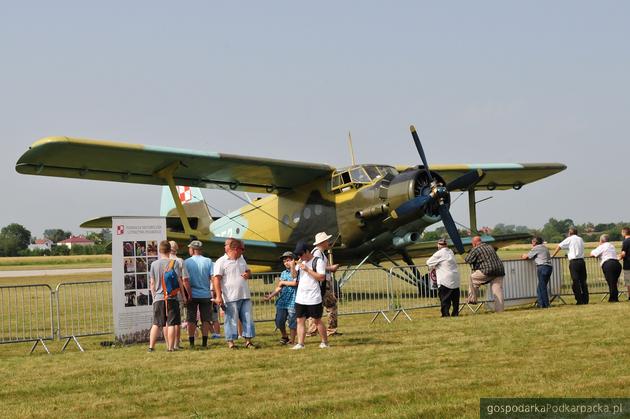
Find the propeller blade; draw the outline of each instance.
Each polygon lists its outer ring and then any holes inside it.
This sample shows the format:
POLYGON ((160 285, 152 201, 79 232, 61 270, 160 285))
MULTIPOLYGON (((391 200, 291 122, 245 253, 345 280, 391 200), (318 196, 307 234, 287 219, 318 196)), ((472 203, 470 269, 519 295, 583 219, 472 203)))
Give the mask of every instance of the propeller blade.
POLYGON ((426 172, 428 177, 429 182, 433 182, 433 179, 430 172, 428 163, 425 156, 424 152, 414 125, 411 125, 410 128, 414 142, 422 160, 426 172))
POLYGON ((467 189, 471 186, 475 184, 483 175, 483 171, 480 169, 476 169, 478 170, 471 171, 457 178, 446 185, 447 190, 451 191, 456 190, 463 189, 467 189))
POLYGON ((455 247, 460 254, 464 254, 464 247, 460 236, 455 223, 452 218, 448 209, 446 205, 439 205, 439 212, 443 223, 455 247))
POLYGON ((406 216, 419 210, 428 202, 433 198, 429 195, 423 195, 412 199, 405 202, 394 210, 390 214, 394 219, 406 216))

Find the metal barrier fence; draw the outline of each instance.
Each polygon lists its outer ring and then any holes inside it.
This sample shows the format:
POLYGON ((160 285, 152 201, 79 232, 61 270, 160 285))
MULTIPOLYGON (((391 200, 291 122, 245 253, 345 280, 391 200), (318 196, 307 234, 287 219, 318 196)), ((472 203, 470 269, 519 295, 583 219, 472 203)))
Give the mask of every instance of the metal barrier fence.
POLYGON ((76 337, 104 335, 113 333, 112 298, 112 288, 110 280, 102 280, 98 281, 70 282, 60 283, 56 288, 55 293, 56 297, 57 327, 56 331, 58 339, 66 339, 61 351, 64 351, 71 340, 75 342, 78 348, 84 351, 76 337))
MULTIPOLYGON (((113 334, 112 292, 110 279, 101 281, 69 282, 60 283, 54 291, 46 284, 34 285, 0 286, 0 344, 27 342, 34 342, 31 354, 39 342, 49 354, 45 340, 66 339, 62 352, 72 340, 83 351, 77 337, 113 334)), ((344 278, 338 301, 338 311, 339 315, 364 314, 374 314, 372 322, 381 314, 387 322, 393 321, 401 314, 412 320, 407 311, 439 306, 437 290, 432 287, 426 266, 410 267, 395 267, 388 270, 374 268, 340 269, 336 275, 337 279, 344 278), (393 312, 393 319, 387 315, 393 312)), ((510 301, 519 303, 535 301, 537 284, 536 268, 533 262, 524 260, 503 261, 507 270, 504 285, 504 295, 507 307, 510 301)), ((273 291, 280 277, 279 273, 254 274, 249 283, 256 321, 273 321, 275 317, 275 303, 264 298, 273 291)), ((549 292, 552 299, 573 296, 567 258, 554 258, 549 292)), ((602 296, 603 301, 608 294, 608 286, 596 258, 586 258, 589 294, 602 296)), ((487 287, 481 287, 477 305, 473 306, 465 303, 468 291, 469 266, 463 263, 458 265, 461 280, 460 301, 474 313, 484 304, 492 302, 492 296, 488 294, 487 287)))
POLYGON ((53 300, 53 294, 50 286, 43 284, 32 285, 0 286, 0 344, 28 342, 34 342, 30 352, 34 351, 38 343, 42 344, 47 353, 50 353, 44 341, 54 339, 53 300))

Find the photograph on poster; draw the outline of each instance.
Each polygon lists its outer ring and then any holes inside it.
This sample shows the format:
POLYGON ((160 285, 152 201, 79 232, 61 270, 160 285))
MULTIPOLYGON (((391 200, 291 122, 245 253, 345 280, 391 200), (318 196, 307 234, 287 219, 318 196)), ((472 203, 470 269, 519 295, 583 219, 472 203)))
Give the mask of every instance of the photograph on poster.
POLYGON ((146 256, 146 242, 144 241, 139 241, 135 242, 135 256, 146 256))
POLYGON ((135 280, 135 276, 132 274, 128 275, 125 275, 124 278, 124 289, 127 290, 132 290, 136 288, 135 280))
POLYGON ((129 241, 125 241, 124 243, 123 241, 123 256, 134 256, 134 247, 133 242, 129 241))
POLYGON ((149 257, 151 258, 148 258, 148 263, 147 265, 149 268, 150 271, 150 267, 153 262, 157 260, 157 258, 153 257, 154 258, 149 257))
POLYGON ((147 244, 147 255, 149 256, 153 256, 157 257, 158 253, 158 246, 157 241, 148 241, 147 244))
POLYGON ((124 258, 124 273, 132 273, 136 271, 135 266, 135 260, 132 258, 124 258))
POLYGON ((140 273, 147 272, 148 270, 147 259, 145 258, 137 258, 136 261, 136 272, 140 273))
POLYGON ((126 302, 125 303, 125 307, 131 307, 136 306, 136 293, 135 291, 131 291, 129 292, 125 292, 125 298, 126 302))
POLYGON ((140 306, 147 306, 149 303, 149 299, 148 292, 146 291, 138 291, 137 294, 137 305, 140 306))
POLYGON ((148 283, 147 274, 138 274, 136 277, 136 289, 147 289, 148 287, 148 283))

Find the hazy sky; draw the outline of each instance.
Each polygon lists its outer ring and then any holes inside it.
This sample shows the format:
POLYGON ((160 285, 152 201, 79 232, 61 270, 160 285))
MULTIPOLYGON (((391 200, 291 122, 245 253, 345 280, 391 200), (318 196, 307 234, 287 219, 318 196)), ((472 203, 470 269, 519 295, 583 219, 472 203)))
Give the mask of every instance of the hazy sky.
MULTIPOLYGON (((509 162, 560 162, 569 166, 565 172, 517 191, 496 192, 478 208, 479 225, 521 224, 540 228, 550 217, 599 222, 629 220, 628 170, 630 107, 630 1, 455 1, 437 2, 403 1, 235 2, 188 1, 28 2, 5 3, 0 14, 0 138, 2 142, 2 184, 5 195, 0 211, 0 225, 18 221, 39 236, 45 228, 63 228, 78 233, 81 221, 103 215, 158 215, 160 187, 18 175, 13 167, 21 154, 38 138, 55 135, 102 139, 343 165, 350 161, 346 138, 351 129, 358 161, 367 163, 416 164, 420 162, 408 131, 409 123, 417 125, 430 163, 509 162)), ((212 205, 227 211, 241 204, 224 192, 207 193, 212 205)), ((464 196, 453 205, 454 219, 468 225, 467 201, 464 196)))

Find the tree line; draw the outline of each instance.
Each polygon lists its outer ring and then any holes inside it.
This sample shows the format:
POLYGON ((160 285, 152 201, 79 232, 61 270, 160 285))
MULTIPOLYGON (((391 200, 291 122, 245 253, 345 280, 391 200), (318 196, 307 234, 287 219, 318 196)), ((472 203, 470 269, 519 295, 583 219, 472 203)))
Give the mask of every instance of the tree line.
MULTIPOLYGON (((618 241, 622 240, 621 231, 623 227, 630 226, 630 222, 602 223, 597 224, 590 222, 579 224, 574 223, 572 219, 560 219, 550 218, 541 229, 530 228, 526 226, 498 223, 494 228, 482 227, 480 232, 496 236, 508 234, 523 233, 542 237, 544 241, 551 243, 557 243, 566 238, 569 227, 573 226, 577 227, 580 236, 587 242, 597 242, 602 234, 608 234, 611 241, 618 241)), ((447 235, 444 227, 440 227, 435 230, 430 232, 425 232, 423 236, 423 240, 436 240, 447 235)), ((470 230, 460 230, 460 234, 464 237, 471 235, 470 230)), ((529 243, 529 239, 524 239, 522 243, 529 243)))
MULTIPOLYGON (((72 232, 61 229, 46 229, 42 237, 51 240, 54 244, 51 249, 42 249, 28 250, 29 244, 34 243, 36 238, 32 236, 30 231, 20 224, 12 223, 0 229, 0 256, 70 255, 93 254, 111 254, 111 230, 103 229, 99 232, 90 232, 84 237, 94 242, 94 246, 87 246, 73 245, 71 249, 55 244, 70 237, 72 232)), ((576 224, 570 219, 560 219, 550 218, 541 229, 533 229, 526 226, 499 223, 493 228, 482 227, 482 232, 492 235, 500 235, 518 233, 527 233, 533 236, 541 236, 546 242, 555 243, 562 241, 566 236, 567 231, 570 226, 576 226, 581 237, 586 241, 594 242, 598 241, 601 234, 608 234, 611 241, 618 241, 622 239, 620 231, 624 226, 630 226, 630 222, 604 223, 595 224, 590 222, 582 224, 576 224)), ((432 241, 443 237, 447 234, 443 226, 423 234, 424 241, 432 241)), ((460 230, 460 234, 464 237, 472 233, 468 230, 460 230)), ((528 243, 529 239, 524 239, 523 243, 528 243)))
POLYGON ((99 232, 91 232, 85 235, 87 239, 93 241, 95 245, 89 246, 73 245, 71 249, 64 245, 58 245, 56 244, 72 236, 72 232, 61 229, 46 229, 43 234, 43 239, 47 239, 54 243, 50 249, 39 249, 29 250, 29 245, 34 243, 36 239, 24 226, 17 223, 12 223, 0 229, 0 256, 37 256, 44 255, 48 256, 65 255, 102 254, 111 254, 111 233, 109 229, 103 229, 99 232))

